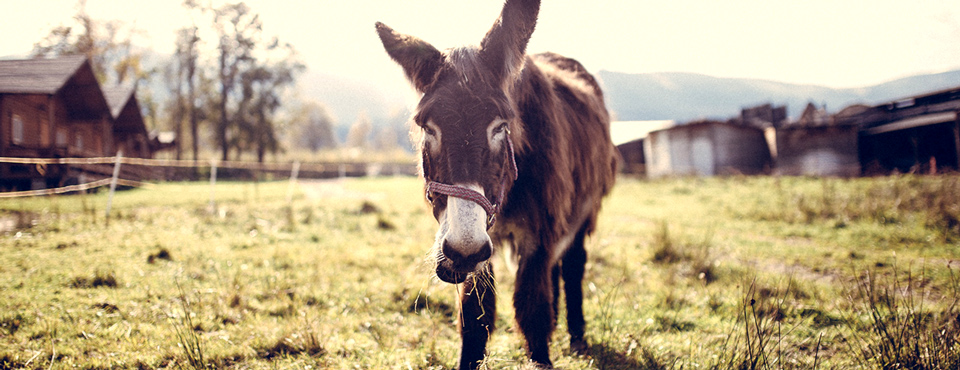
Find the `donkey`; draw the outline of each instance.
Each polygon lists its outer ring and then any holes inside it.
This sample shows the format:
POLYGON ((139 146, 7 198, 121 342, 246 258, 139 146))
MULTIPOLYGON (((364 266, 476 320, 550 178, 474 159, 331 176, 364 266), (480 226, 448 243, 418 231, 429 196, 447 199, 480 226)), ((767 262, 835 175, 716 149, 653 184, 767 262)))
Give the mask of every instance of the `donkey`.
POLYGON ((464 47, 441 51, 419 38, 400 34, 378 21, 375 27, 389 56, 401 66, 409 80, 422 96, 412 120, 422 134, 419 147, 426 197, 439 224, 431 256, 436 258, 436 276, 445 283, 462 284, 459 320, 462 343, 459 369, 476 369, 483 361, 488 337, 494 328, 496 293, 490 258, 496 251, 516 260, 517 271, 513 302, 518 326, 525 337, 527 354, 539 366, 552 367, 548 344, 555 328, 561 275, 564 281, 568 328, 572 351, 585 351, 582 285, 586 256, 583 239, 594 231, 601 201, 614 184, 618 156, 609 136, 609 117, 599 85, 579 62, 553 53, 525 55, 526 46, 534 30, 539 10, 539 0, 507 0, 500 16, 478 46, 464 47))

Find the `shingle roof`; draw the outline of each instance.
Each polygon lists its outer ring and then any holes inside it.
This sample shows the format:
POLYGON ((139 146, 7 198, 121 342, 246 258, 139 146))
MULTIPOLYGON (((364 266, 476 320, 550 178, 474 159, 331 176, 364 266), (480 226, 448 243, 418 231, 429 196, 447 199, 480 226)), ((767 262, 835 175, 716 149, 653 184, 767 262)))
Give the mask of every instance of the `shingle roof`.
POLYGON ((85 62, 86 58, 80 54, 55 58, 41 59, 42 58, 11 60, 0 60, 0 93, 53 94, 60 90, 85 62))
POLYGON ((101 87, 111 112, 112 118, 116 119, 124 108, 133 95, 135 88, 131 85, 117 85, 119 86, 106 87, 108 86, 101 87))
POLYGON ((108 87, 103 87, 102 89, 108 105, 109 105, 112 117, 114 120, 114 129, 118 131, 129 132, 141 132, 146 134, 146 130, 139 106, 137 102, 135 93, 136 89, 135 85, 127 84, 108 87))

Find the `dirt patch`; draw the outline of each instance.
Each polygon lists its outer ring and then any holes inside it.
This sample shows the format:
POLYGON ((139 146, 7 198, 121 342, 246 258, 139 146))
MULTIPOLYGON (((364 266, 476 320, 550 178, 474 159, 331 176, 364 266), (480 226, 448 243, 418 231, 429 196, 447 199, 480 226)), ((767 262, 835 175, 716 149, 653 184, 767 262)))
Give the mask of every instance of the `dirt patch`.
POLYGON ((0 233, 12 232, 29 228, 35 226, 39 220, 39 215, 31 212, 22 212, 16 211, 14 212, 8 212, 0 213, 0 233))

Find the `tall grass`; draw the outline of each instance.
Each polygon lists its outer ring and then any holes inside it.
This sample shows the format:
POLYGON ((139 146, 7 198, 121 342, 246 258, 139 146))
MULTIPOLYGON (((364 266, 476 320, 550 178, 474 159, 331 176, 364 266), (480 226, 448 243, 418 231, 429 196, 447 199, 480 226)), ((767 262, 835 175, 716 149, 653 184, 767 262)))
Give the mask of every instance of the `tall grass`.
POLYGON ((181 314, 172 316, 177 318, 173 325, 178 341, 178 345, 188 365, 195 370, 208 369, 207 359, 205 357, 204 344, 200 332, 202 329, 199 324, 194 322, 193 317, 194 313, 190 308, 189 300, 178 280, 177 285, 179 292, 179 298, 181 314))
POLYGON ((882 224, 896 224, 915 221, 927 228, 939 232, 949 240, 960 240, 960 174, 935 176, 903 175, 877 179, 819 179, 820 187, 784 187, 778 180, 776 192, 769 192, 776 198, 768 203, 759 203, 751 209, 738 212, 763 220, 772 220, 798 223, 831 222, 838 227, 843 227, 850 222, 864 221, 882 224))
POLYGON ((712 246, 712 232, 708 232, 699 239, 692 240, 688 237, 678 237, 671 234, 668 223, 661 220, 654 234, 652 246, 653 251, 652 262, 659 264, 682 264, 685 274, 699 279, 708 284, 714 282, 719 278, 715 259, 711 252, 712 246))
POLYGON ((892 275, 883 275, 869 270, 857 276, 849 296, 854 305, 854 311, 867 317, 854 317, 849 321, 851 351, 864 363, 881 370, 906 369, 960 369, 960 283, 951 270, 948 291, 935 291, 922 270, 918 277, 910 271, 895 270, 892 275))
POLYGON ((719 353, 706 367, 712 370, 722 370, 735 369, 739 370, 782 369, 815 369, 819 366, 822 332, 817 336, 815 344, 805 350, 800 350, 806 345, 797 345, 796 340, 804 342, 810 338, 797 338, 794 332, 802 327, 806 315, 804 311, 796 308, 801 306, 791 279, 786 288, 761 286, 755 278, 746 283, 736 310, 737 314, 735 323, 719 345, 719 353))
MULTIPOLYGON (((422 263, 437 227, 421 197, 422 180, 399 178, 299 184, 303 191, 292 202, 286 198, 288 182, 249 184, 229 182, 217 183, 218 214, 208 215, 209 184, 170 183, 116 194, 116 212, 123 215, 107 226, 88 212, 105 201, 104 194, 0 202, 0 209, 33 212, 39 221, 21 234, 0 234, 0 368, 205 369, 215 368, 448 369, 455 363, 460 344, 455 323, 457 296, 449 286, 430 280, 432 269, 422 263)), ((833 180, 790 178, 770 178, 622 180, 606 202, 596 234, 587 240, 590 255, 584 280, 588 347, 584 352, 569 352, 561 318, 550 349, 558 368, 573 370, 616 369, 888 369, 911 364, 885 347, 928 356, 914 368, 950 368, 956 350, 957 284, 944 262, 957 258, 956 244, 942 237, 950 222, 932 222, 925 208, 951 210, 950 191, 949 180, 904 176, 896 178, 833 180), (923 276, 898 274, 889 259, 893 250, 901 261, 932 261, 923 276), (932 239, 879 242, 906 227, 932 239), (855 274, 851 268, 871 268, 873 276, 855 274), (921 202, 917 197, 941 197, 921 202)), ((516 368, 526 361, 522 339, 512 319, 512 277, 506 266, 494 264, 500 280, 496 331, 488 346, 488 368, 516 368)))

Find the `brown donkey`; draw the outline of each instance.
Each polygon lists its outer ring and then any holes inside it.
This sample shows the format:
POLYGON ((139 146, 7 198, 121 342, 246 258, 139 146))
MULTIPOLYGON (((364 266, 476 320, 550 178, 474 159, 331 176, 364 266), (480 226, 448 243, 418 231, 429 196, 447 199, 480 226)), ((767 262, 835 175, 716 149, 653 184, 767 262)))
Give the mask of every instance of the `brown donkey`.
POLYGON ((539 0, 507 0, 499 18, 478 47, 465 47, 442 51, 415 37, 399 34, 380 22, 375 27, 389 56, 400 64, 415 88, 423 95, 413 119, 423 134, 419 147, 426 194, 439 225, 432 255, 436 257, 436 275, 444 282, 463 285, 460 316, 462 343, 460 369, 475 369, 483 361, 487 339, 495 324, 495 289, 490 257, 495 251, 509 254, 518 264, 514 297, 516 320, 526 340, 529 357, 541 366, 551 367, 548 343, 555 327, 561 275, 564 281, 568 327, 574 352, 586 349, 582 308, 582 281, 586 256, 583 239, 593 231, 602 198, 614 184, 617 155, 609 135, 609 118, 598 83, 577 61, 552 53, 529 56, 524 53, 539 13, 539 0))

